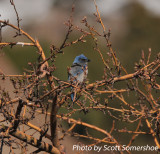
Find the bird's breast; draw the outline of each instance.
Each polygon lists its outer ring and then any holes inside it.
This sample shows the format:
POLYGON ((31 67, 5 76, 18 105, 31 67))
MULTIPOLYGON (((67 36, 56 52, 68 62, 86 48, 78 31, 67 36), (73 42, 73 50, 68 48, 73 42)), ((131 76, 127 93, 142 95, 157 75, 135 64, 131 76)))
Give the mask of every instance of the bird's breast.
POLYGON ((81 82, 85 81, 83 80, 86 79, 88 73, 88 69, 87 66, 83 67, 84 66, 73 66, 75 67, 71 67, 70 72, 71 75, 77 79, 77 81, 81 82))

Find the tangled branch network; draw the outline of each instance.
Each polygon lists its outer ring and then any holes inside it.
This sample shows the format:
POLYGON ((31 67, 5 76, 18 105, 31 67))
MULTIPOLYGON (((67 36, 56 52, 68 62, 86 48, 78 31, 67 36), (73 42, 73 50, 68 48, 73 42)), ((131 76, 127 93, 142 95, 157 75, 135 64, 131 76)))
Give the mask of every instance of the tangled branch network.
MULTIPOLYGON (((83 139, 87 140, 88 146, 99 145, 116 145, 120 147, 119 153, 125 153, 121 150, 123 143, 118 136, 121 134, 129 134, 124 143, 128 146, 132 145, 139 135, 149 135, 153 140, 153 145, 160 147, 160 141, 159 130, 160 126, 159 121, 160 111, 159 107, 160 96, 158 95, 160 88, 159 82, 160 53, 156 56, 154 60, 151 60, 151 49, 148 50, 148 56, 142 52, 139 62, 135 63, 134 72, 128 73, 121 63, 112 47, 110 40, 111 30, 105 27, 102 20, 95 1, 94 1, 96 12, 94 15, 97 23, 101 26, 102 32, 99 31, 87 21, 87 16, 80 21, 84 28, 74 25, 73 19, 74 7, 73 4, 71 16, 65 24, 68 28, 65 38, 61 45, 58 47, 52 44, 50 47, 50 55, 46 56, 45 52, 42 48, 38 40, 34 38, 20 27, 20 19, 13 0, 9 2, 14 6, 17 18, 17 26, 12 24, 6 20, 0 20, 0 48, 11 47, 10 50, 15 46, 20 46, 23 50, 26 45, 36 49, 38 57, 36 63, 28 63, 30 70, 25 70, 23 74, 19 75, 6 74, 0 70, 0 77, 2 81, 9 79, 14 89, 14 96, 10 96, 10 92, 6 91, 5 88, 0 87, 0 138, 1 142, 0 151, 3 152, 5 146, 7 146, 13 154, 15 150, 23 150, 27 153, 27 147, 30 145, 37 148, 35 152, 45 151, 49 153, 66 153, 67 148, 60 141, 66 140, 69 136, 77 138, 82 145, 83 139), (65 48, 71 48, 74 44, 85 43, 88 38, 93 42, 93 49, 100 58, 103 65, 104 71, 101 80, 91 83, 86 80, 88 68, 87 69, 88 58, 81 54, 74 62, 72 66, 68 68, 69 80, 64 81, 53 74, 57 70, 55 61, 58 55, 63 54, 65 48), (74 114, 84 115, 89 117, 92 112, 97 115, 101 114, 105 117, 111 117, 112 125, 97 126, 96 121, 92 120, 84 121, 80 118, 75 118, 74 114), (4 27, 10 28, 16 32, 14 38, 18 37, 19 41, 11 42, 3 42, 3 37, 1 32, 4 27), (69 38, 73 31, 78 32, 81 36, 71 42, 69 38), (100 47, 101 39, 104 43, 106 48, 104 52, 100 47), (23 42, 20 36, 25 36, 28 42, 23 42), (82 134, 80 131, 74 131, 79 127, 84 129, 82 134), (118 125, 120 122, 124 122, 125 126, 118 125), (35 123, 40 120, 39 124, 35 123)), ((130 153, 127 149, 125 152, 130 153)))

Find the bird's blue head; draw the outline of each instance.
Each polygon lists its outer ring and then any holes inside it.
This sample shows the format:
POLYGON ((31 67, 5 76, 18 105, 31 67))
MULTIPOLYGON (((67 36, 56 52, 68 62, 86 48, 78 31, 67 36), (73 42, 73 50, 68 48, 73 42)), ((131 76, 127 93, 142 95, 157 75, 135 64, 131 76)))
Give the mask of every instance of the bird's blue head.
POLYGON ((74 65, 76 63, 81 65, 85 65, 89 62, 91 61, 87 58, 87 57, 82 54, 78 56, 77 55, 73 63, 74 65))

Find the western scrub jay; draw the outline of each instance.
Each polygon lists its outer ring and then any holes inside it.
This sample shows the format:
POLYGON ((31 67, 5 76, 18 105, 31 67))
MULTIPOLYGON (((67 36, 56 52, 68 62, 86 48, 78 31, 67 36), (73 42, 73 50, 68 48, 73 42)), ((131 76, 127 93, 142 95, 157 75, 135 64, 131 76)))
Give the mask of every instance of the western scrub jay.
MULTIPOLYGON (((81 83, 87 78, 88 70, 88 62, 90 62, 90 60, 82 54, 78 56, 76 56, 76 59, 75 57, 74 61, 68 72, 69 74, 68 76, 69 80, 73 81, 75 85, 77 85, 81 83)), ((75 93, 74 91, 71 95, 71 99, 74 103, 75 99, 75 93)))

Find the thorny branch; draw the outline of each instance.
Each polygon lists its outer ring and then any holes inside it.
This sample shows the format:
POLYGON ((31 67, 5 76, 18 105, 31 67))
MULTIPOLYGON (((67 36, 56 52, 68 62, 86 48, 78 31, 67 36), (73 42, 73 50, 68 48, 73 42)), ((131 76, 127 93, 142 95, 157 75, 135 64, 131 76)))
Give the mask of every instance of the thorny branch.
POLYGON ((20 35, 20 23, 21 19, 19 17, 16 7, 14 3, 14 0, 10 0, 11 5, 13 5, 16 15, 17 19, 17 23, 19 30, 19 34, 16 35, 20 35))

